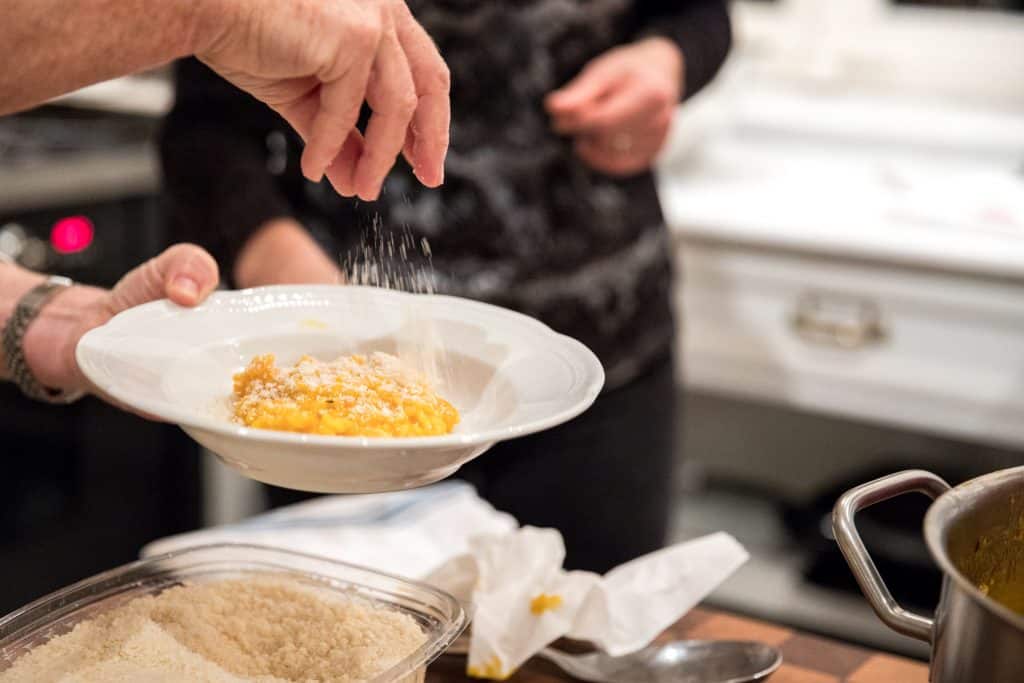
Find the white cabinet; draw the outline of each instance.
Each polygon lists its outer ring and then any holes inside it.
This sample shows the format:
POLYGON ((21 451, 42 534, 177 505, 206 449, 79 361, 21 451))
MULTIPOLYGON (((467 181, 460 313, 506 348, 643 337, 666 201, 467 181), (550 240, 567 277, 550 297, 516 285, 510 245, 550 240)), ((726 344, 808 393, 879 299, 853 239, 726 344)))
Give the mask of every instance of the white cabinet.
POLYGON ((682 343, 683 379, 688 386, 707 391, 750 397, 797 408, 866 420, 985 443, 1024 446, 1024 282, 993 279, 737 245, 684 239, 677 246, 677 263, 682 273, 677 297, 683 323, 682 343))
POLYGON ((853 92, 840 94, 745 81, 741 70, 728 74, 723 87, 681 113, 673 146, 660 175, 660 198, 675 239, 684 382, 700 390, 761 399, 784 406, 990 444, 1024 446, 1024 175, 1020 170, 1024 120, 1019 114, 967 107, 935 109, 922 102, 853 92))
POLYGON ((1021 47, 1021 35, 1024 31, 1024 9, 1017 0, 772 0, 736 0, 731 7, 739 48, 757 58, 759 70, 839 89, 854 85, 879 92, 890 91, 932 98, 955 104, 966 99, 1019 107, 1024 103, 1024 51, 1021 47))

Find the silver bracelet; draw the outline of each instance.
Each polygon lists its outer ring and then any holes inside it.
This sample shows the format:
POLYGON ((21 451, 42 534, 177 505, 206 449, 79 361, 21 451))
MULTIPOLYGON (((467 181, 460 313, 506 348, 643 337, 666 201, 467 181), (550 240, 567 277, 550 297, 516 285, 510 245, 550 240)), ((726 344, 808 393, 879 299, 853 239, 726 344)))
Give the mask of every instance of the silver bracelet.
POLYGON ((51 276, 42 284, 35 287, 21 298, 3 329, 2 346, 7 367, 12 380, 27 397, 36 400, 56 404, 69 404, 82 397, 84 392, 68 393, 62 390, 44 387, 34 376, 25 359, 23 341, 29 326, 43 308, 56 294, 73 285, 72 281, 66 278, 51 276))

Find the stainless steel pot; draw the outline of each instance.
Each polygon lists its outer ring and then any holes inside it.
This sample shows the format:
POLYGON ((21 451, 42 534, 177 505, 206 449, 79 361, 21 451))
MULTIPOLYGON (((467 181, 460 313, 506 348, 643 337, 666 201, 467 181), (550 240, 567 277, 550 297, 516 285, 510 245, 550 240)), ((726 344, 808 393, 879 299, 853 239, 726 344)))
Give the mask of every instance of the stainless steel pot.
POLYGON ((864 594, 881 620, 896 632, 931 643, 931 683, 1012 683, 1024 680, 1024 616, 990 598, 1008 587, 1016 591, 1024 588, 1024 466, 984 475, 953 488, 934 474, 916 469, 887 476, 850 490, 839 499, 833 511, 833 531, 840 547, 864 594), (917 491, 935 499, 924 519, 924 534, 930 553, 944 574, 943 590, 934 620, 906 611, 891 596, 856 530, 855 513, 880 501, 917 491))

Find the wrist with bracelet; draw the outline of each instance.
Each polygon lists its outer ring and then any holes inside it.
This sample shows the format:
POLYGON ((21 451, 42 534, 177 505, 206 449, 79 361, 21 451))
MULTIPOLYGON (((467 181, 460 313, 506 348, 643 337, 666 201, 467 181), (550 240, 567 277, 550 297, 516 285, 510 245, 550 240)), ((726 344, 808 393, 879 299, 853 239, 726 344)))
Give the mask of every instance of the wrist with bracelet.
POLYGON ((56 404, 69 404, 81 398, 85 393, 80 391, 72 392, 46 387, 36 379, 26 359, 24 343, 25 336, 31 324, 51 299, 73 285, 72 281, 64 277, 50 276, 47 280, 31 289, 19 300, 3 328, 1 349, 11 379, 27 397, 36 400, 56 404))

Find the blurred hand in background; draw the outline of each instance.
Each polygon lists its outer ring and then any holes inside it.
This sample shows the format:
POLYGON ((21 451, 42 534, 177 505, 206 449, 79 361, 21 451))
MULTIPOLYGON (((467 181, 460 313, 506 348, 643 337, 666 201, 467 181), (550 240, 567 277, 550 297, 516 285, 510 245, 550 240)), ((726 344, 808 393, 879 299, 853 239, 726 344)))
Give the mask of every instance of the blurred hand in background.
POLYGON ((337 261, 331 259, 302 225, 292 218, 280 218, 266 222, 246 242, 235 262, 232 275, 235 282, 241 288, 283 284, 341 284, 345 279, 337 261))
POLYGON ((665 144, 676 107, 681 100, 684 68, 683 53, 672 40, 654 37, 612 49, 591 61, 576 78, 546 98, 545 103, 555 130, 574 139, 577 154, 594 170, 617 176, 633 175, 650 169, 665 144))

